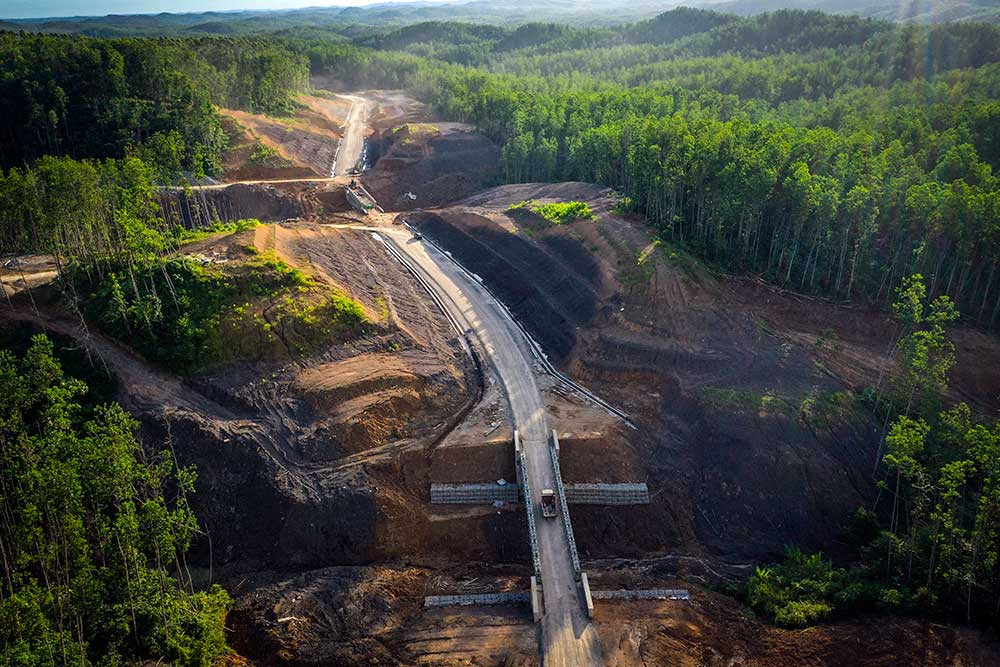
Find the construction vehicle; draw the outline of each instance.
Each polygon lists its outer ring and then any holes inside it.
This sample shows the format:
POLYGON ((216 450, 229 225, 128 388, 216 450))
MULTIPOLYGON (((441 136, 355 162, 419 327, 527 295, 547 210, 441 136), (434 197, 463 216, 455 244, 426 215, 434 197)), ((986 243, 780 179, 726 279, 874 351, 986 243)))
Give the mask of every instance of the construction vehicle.
POLYGON ((374 198, 361 184, 352 179, 349 186, 346 189, 346 195, 349 203, 359 212, 365 215, 370 211, 374 209, 383 212, 376 202, 374 198))
POLYGON ((554 518, 557 513, 557 505, 555 493, 552 489, 543 489, 541 492, 541 506, 543 518, 554 518))

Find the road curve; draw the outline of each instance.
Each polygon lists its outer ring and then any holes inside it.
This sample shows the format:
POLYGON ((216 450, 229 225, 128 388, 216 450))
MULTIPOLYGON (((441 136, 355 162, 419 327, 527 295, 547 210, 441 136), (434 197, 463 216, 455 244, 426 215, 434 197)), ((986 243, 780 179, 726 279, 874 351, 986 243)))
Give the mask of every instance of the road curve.
POLYGON ((598 667, 602 664, 600 643, 595 629, 586 615, 571 558, 568 540, 561 521, 544 519, 540 512, 540 489, 555 488, 555 474, 549 454, 549 428, 542 398, 535 381, 529 344, 518 327, 489 293, 433 246, 413 239, 407 231, 397 228, 379 228, 377 232, 403 254, 408 263, 433 289, 454 318, 477 338, 500 378, 509 402, 515 426, 519 431, 528 466, 529 480, 535 508, 545 612, 541 624, 541 650, 544 667, 598 667))

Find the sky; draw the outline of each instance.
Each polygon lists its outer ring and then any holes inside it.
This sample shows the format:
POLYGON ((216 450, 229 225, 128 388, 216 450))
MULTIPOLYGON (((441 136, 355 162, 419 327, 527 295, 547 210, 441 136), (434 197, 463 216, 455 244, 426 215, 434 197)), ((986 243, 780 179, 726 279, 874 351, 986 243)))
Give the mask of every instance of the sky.
POLYGON ((175 13, 246 9, 282 9, 299 7, 343 5, 366 5, 387 0, 88 0, 0 0, 0 18, 28 18, 82 16, 101 16, 109 14, 134 14, 168 12, 175 13))

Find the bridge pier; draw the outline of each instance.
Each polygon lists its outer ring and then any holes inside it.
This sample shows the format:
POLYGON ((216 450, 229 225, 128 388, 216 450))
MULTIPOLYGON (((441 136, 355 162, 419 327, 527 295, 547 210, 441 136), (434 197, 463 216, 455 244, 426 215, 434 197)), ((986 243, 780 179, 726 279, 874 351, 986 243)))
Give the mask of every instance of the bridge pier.
POLYGON ((536 576, 531 576, 530 581, 530 594, 533 622, 537 624, 541 619, 544 612, 541 586, 538 583, 536 576))
POLYGON ((584 598, 587 617, 592 619, 594 607, 592 596, 589 584, 588 576, 585 572, 581 572, 581 584, 584 598))

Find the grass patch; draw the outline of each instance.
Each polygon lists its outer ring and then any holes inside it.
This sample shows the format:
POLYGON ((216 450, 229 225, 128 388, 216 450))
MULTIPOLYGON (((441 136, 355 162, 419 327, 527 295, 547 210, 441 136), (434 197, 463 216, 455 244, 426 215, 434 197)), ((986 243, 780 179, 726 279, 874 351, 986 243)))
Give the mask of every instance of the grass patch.
POLYGON ((716 388, 706 387, 701 390, 701 396, 710 403, 720 406, 732 406, 759 411, 761 414, 779 412, 788 412, 792 406, 788 398, 772 392, 768 390, 763 392, 740 389, 726 388, 716 388))
POLYGON ((129 344, 146 358, 179 372, 193 373, 225 362, 285 358, 307 353, 354 335, 368 321, 360 303, 318 284, 268 251, 239 262, 205 265, 180 256, 150 264, 141 275, 128 275, 121 272, 104 277, 85 301, 85 313, 107 333, 129 344))
POLYGON ((270 167, 279 167, 291 165, 289 161, 285 160, 277 150, 265 144, 258 138, 249 159, 252 164, 270 167))
POLYGON ((228 223, 216 222, 207 227, 202 227, 194 229, 188 229, 178 228, 175 234, 175 242, 179 245, 184 245, 220 234, 225 233, 236 233, 251 230, 263 224, 257 219, 241 219, 241 220, 228 223))
POLYGON ((586 203, 577 201, 551 203, 547 204, 539 204, 533 200, 526 200, 509 206, 506 210, 510 215, 525 211, 529 211, 536 214, 546 221, 552 224, 567 224, 579 220, 595 220, 596 216, 586 203))
POLYGON ((856 408, 856 402, 852 395, 846 392, 834 390, 832 391, 818 391, 810 392, 801 402, 799 409, 800 417, 806 425, 830 427, 835 423, 844 419, 856 408))
POLYGON ((426 140, 440 135, 441 131, 439 127, 428 123, 408 123, 396 128, 393 132, 394 140, 399 144, 403 146, 409 146, 415 143, 419 140, 426 140))
POLYGON ((835 390, 812 390, 800 400, 794 397, 775 393, 769 390, 757 391, 742 389, 704 387, 699 392, 705 402, 718 408, 752 411, 763 417, 781 414, 798 419, 803 426, 828 428, 845 419, 855 410, 857 404, 852 395, 847 392, 835 390))

